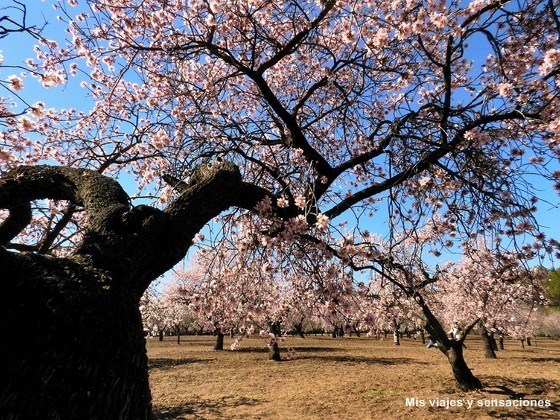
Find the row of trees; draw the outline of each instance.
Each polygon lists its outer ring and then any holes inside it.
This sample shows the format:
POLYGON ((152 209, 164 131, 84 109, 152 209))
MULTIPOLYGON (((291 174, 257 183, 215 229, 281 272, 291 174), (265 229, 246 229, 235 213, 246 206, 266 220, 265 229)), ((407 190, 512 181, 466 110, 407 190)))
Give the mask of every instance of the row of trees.
MULTIPOLYGON (((426 318, 421 306, 393 282, 389 283, 383 277, 371 278, 366 282, 357 282, 352 271, 332 262, 318 262, 313 255, 309 261, 302 254, 281 266, 275 265, 271 255, 251 256, 225 252, 221 249, 202 248, 197 252, 192 269, 176 272, 173 280, 166 284, 161 293, 150 287, 143 297, 141 307, 145 330, 162 338, 164 332, 180 334, 181 329, 199 333, 213 333, 217 336, 216 350, 223 350, 223 334, 242 336, 262 332, 276 336, 281 332, 301 334, 309 330, 333 332, 333 336, 346 332, 383 334, 392 333, 397 345, 401 333, 405 331, 423 334, 426 318)), ((484 340, 487 357, 495 357, 493 338, 507 336, 523 340, 539 333, 555 335, 559 332, 551 325, 545 325, 555 316, 536 312, 548 303, 545 296, 550 274, 544 269, 525 269, 511 253, 498 255, 481 242, 478 251, 456 263, 448 263, 438 270, 438 279, 421 291, 423 302, 452 335, 463 334, 465 327, 474 324, 484 340)), ((278 357, 272 351, 270 357, 278 357)))
MULTIPOLYGON (((558 188, 560 147, 559 52, 560 21, 555 0, 469 1, 224 0, 220 1, 49 0, 56 11, 60 36, 50 40, 28 26, 26 4, 15 0, 1 12, 0 39, 22 30, 36 37, 38 45, 25 63, 11 63, 7 49, 1 57, 0 144, 0 268, 0 335, 11 338, 0 349, 0 364, 8 383, 0 389, 0 410, 9 418, 151 418, 145 343, 138 302, 150 284, 182 260, 198 234, 211 221, 218 231, 211 244, 221 252, 213 261, 239 261, 228 284, 211 286, 240 290, 239 305, 254 298, 253 319, 266 312, 278 315, 321 294, 322 310, 351 314, 356 293, 352 272, 368 272, 376 286, 362 288, 364 298, 409 303, 421 313, 425 328, 451 363, 456 381, 464 390, 482 387, 466 365, 461 351, 465 334, 486 315, 475 313, 460 335, 448 337, 445 305, 459 307, 442 298, 453 292, 455 278, 465 278, 459 266, 428 266, 426 256, 458 249, 481 267, 494 265, 494 256, 485 261, 474 238, 484 235, 501 256, 491 272, 506 276, 522 261, 558 254, 559 242, 546 236, 537 219, 536 179, 558 188), (92 109, 52 109, 43 101, 24 101, 25 87, 38 82, 45 89, 81 85, 92 109), (133 177, 132 198, 118 183, 133 177), (269 294, 296 300, 278 305, 267 298, 269 294), (29 338, 27 319, 33 319, 36 334, 29 338), (253 285, 267 294, 252 296, 253 285)), ((189 303, 198 295, 202 306, 207 304, 206 290, 186 289, 189 303)), ((205 276, 212 275, 212 266, 205 263, 205 276)), ((385 311, 398 311, 388 303, 385 311)))

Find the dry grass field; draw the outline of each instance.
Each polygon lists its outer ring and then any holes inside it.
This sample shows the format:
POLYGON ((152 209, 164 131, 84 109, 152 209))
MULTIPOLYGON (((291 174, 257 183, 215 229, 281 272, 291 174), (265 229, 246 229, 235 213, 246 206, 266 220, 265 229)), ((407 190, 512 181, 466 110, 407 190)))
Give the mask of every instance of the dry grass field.
MULTIPOLYGON (((533 346, 522 349, 518 341, 505 341, 506 350, 498 352, 497 360, 484 359, 479 337, 468 338, 465 356, 468 364, 486 387, 481 391, 465 393, 456 390, 447 360, 435 349, 428 350, 418 341, 403 339, 400 346, 394 346, 390 340, 381 341, 370 338, 349 338, 335 339, 328 337, 289 338, 282 344, 283 358, 290 347, 296 351, 293 358, 279 362, 268 361, 264 339, 244 339, 240 350, 216 352, 212 349, 214 338, 207 336, 188 336, 178 346, 174 337, 166 337, 166 341, 149 340, 147 345, 150 362, 150 381, 156 418, 163 419, 364 419, 495 418, 560 419, 560 342, 541 339, 533 346), (550 400, 550 407, 479 407, 485 404, 527 404, 530 400, 544 404, 550 400), (445 404, 463 404, 462 407, 430 407, 430 399, 445 404), (406 398, 417 398, 418 406, 406 406, 406 398)), ((226 349, 232 343, 226 338, 226 349)))

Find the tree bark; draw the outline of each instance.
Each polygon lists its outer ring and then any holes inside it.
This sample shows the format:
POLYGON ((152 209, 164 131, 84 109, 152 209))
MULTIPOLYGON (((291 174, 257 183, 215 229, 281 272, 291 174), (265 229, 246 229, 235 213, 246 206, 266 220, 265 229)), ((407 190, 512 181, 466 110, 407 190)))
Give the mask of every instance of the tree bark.
POLYGON ((500 350, 504 350, 504 337, 501 335, 500 335, 498 340, 499 344, 499 348, 500 350))
POLYGON ((484 328, 481 332, 481 336, 482 338, 485 357, 491 359, 496 359, 497 357, 492 344, 490 335, 484 328))
POLYGON ((282 360, 281 359, 280 351, 279 347, 278 342, 279 341, 275 340, 268 346, 269 348, 269 360, 278 361, 282 360))
POLYGON ((399 332, 398 330, 394 330, 393 335, 393 344, 396 345, 400 345, 400 339, 399 332))
POLYGON ((0 351, 0 359, 3 384, 0 388, 0 412, 5 419, 41 418, 48 419, 99 419, 120 418, 151 419, 151 401, 148 383, 147 364, 144 335, 137 300, 101 272, 83 267, 68 260, 30 255, 10 255, 0 248, 0 265, 3 269, 0 285, 0 334, 4 339, 0 351), (31 322, 33 334, 24 333, 31 322))
POLYGON ((217 328, 215 331, 216 341, 214 349, 216 351, 222 351, 224 347, 224 335, 220 328, 217 328))
POLYGON ((495 336, 494 332, 490 332, 492 333, 489 333, 490 340, 492 347, 493 350, 495 351, 499 351, 499 348, 497 342, 495 338, 495 336))
POLYGON ((149 284, 183 258, 196 235, 207 222, 230 206, 243 204, 243 200, 255 200, 242 193, 243 186, 239 170, 227 161, 197 167, 177 198, 163 211, 146 206, 131 207, 129 198, 116 181, 89 170, 47 166, 21 167, 3 174, 0 180, 0 209, 8 209, 9 215, 0 225, 0 335, 3 341, 0 351, 0 412, 3 419, 43 418, 48 419, 148 419, 152 418, 145 343, 138 301, 149 284), (68 258, 54 257, 31 252, 10 252, 10 248, 19 249, 10 243, 30 221, 30 202, 41 199, 65 200, 84 210, 86 216, 82 239, 68 258), (25 333, 31 325, 34 332, 31 336, 25 333))
POLYGON ((474 376, 465 361, 463 354, 463 343, 456 342, 444 352, 445 353, 451 366, 453 375, 459 388, 464 391, 473 391, 482 388, 482 385, 479 379, 474 376))

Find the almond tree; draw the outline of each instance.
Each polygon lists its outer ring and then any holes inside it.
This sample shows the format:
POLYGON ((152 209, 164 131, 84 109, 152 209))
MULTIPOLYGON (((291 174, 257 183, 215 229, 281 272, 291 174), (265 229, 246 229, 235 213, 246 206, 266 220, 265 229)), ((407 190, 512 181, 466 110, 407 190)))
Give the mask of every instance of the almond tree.
POLYGON ((201 326, 208 331, 214 332, 217 338, 215 350, 223 350, 223 335, 234 329, 245 335, 249 331, 267 329, 273 324, 282 322, 282 311, 288 309, 284 304, 284 291, 269 264, 259 256, 251 258, 244 253, 240 254, 229 252, 223 248, 201 248, 192 260, 192 268, 177 273, 174 280, 176 284, 172 291, 175 299, 183 305, 188 306, 201 326))
MULTIPOLYGON (((366 231, 372 220, 385 219, 389 242, 397 230, 410 237, 427 221, 438 218, 435 253, 449 241, 461 242, 480 229, 524 247, 524 252, 553 251, 557 244, 539 236, 532 185, 526 174, 539 174, 557 184, 560 173, 552 167, 559 155, 558 44, 560 25, 554 0, 449 2, 445 1, 307 1, 235 0, 215 1, 53 0, 68 28, 68 42, 40 39, 36 57, 29 61, 26 83, 34 77, 47 89, 79 78, 94 103, 90 112, 70 108, 55 112, 44 106, 30 107, 27 115, 2 114, 0 206, 8 212, 0 227, 2 337, 11 337, 0 356, 9 386, 1 389, 2 412, 13 417, 55 417, 148 418, 151 410, 138 300, 151 282, 183 258, 195 236, 206 223, 221 214, 220 223, 254 225, 247 246, 314 246, 329 259, 336 257, 349 267, 357 268, 355 259, 366 258, 376 270, 391 266, 391 257, 366 231), (115 179, 128 172, 138 181, 137 195, 151 194, 158 206, 134 206, 115 179), (36 320, 36 333, 24 349, 22 321, 26 316, 36 320), (533 248, 530 236, 540 239, 533 248)), ((13 89, 21 89, 24 80, 16 75, 7 79, 13 89)), ((471 390, 481 385, 467 376, 462 385, 471 390)))
POLYGON ((192 313, 190 313, 188 306, 182 305, 175 297, 175 293, 167 287, 163 292, 158 291, 155 287, 150 286, 144 293, 140 301, 140 310, 144 327, 144 331, 153 336, 158 336, 160 341, 163 341, 163 337, 165 333, 176 333, 178 345, 180 342, 180 329, 185 320, 192 317, 192 313))
POLYGON ((537 268, 529 270, 523 267, 518 255, 507 253, 496 253, 484 242, 478 241, 475 249, 461 261, 443 271, 433 293, 427 297, 435 312, 442 321, 450 327, 456 324, 466 326, 474 320, 479 320, 478 327, 483 338, 486 358, 496 358, 490 336, 495 332, 513 337, 526 338, 532 313, 539 307, 545 304, 543 282, 547 277, 546 270, 537 268))

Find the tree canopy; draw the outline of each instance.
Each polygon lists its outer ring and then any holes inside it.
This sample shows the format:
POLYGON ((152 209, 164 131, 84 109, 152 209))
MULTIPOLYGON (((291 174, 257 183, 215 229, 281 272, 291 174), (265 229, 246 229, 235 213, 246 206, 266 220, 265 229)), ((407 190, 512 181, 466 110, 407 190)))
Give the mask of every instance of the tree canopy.
MULTIPOLYGON (((510 240, 528 234, 538 238, 535 245, 523 239, 528 255, 543 248, 543 237, 533 216, 538 199, 528 174, 540 173, 557 184, 559 172, 554 170, 558 155, 558 21, 554 2, 384 2, 305 1, 179 2, 94 1, 78 2, 54 2, 68 27, 68 45, 44 39, 28 72, 48 88, 77 76, 96 103, 89 113, 72 108, 55 112, 33 106, 27 115, 7 120, 3 166, 54 159, 58 164, 90 168, 106 174, 132 173, 140 187, 159 185, 158 199, 168 201, 177 182, 185 179, 199 163, 220 158, 236 163, 256 202, 267 198, 278 229, 320 227, 322 239, 344 254, 333 241, 345 236, 348 243, 368 242, 368 221, 357 224, 362 230, 341 228, 330 220, 387 218, 388 232, 403 231, 413 235, 423 224, 433 222, 432 237, 448 240, 480 233, 510 240)), ((553 240, 544 247, 551 253, 558 244, 553 240)), ((370 239, 370 255, 378 251, 370 239)))

